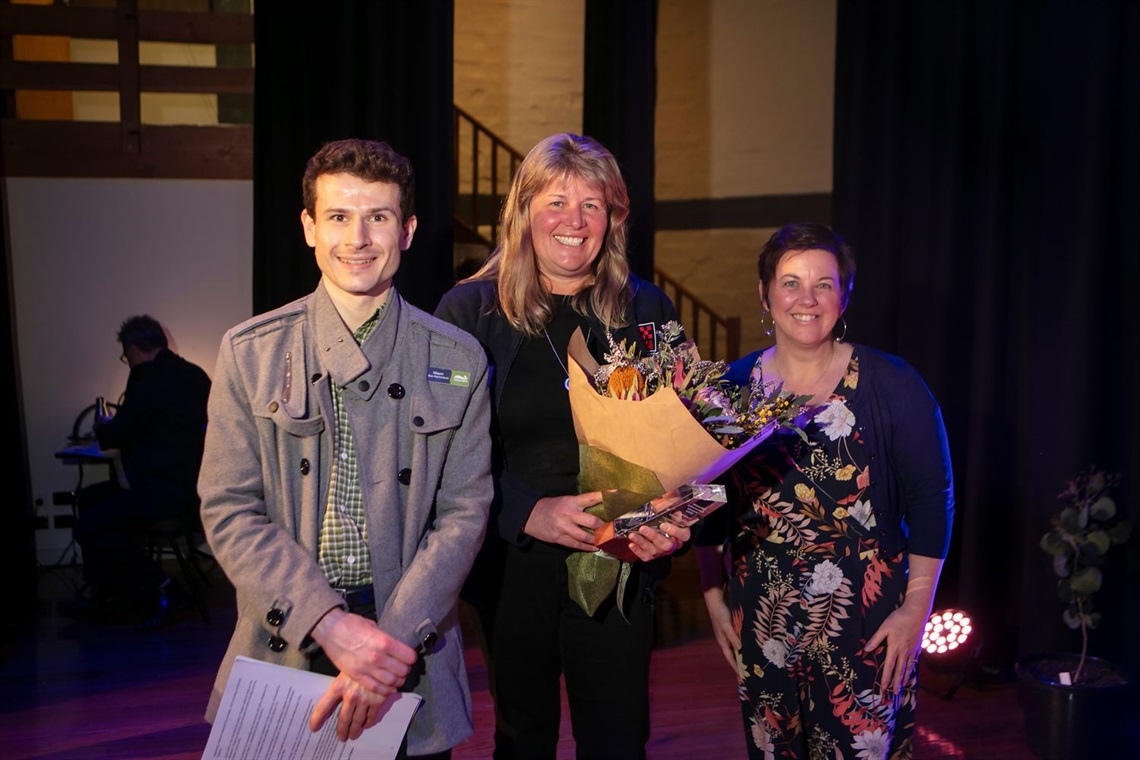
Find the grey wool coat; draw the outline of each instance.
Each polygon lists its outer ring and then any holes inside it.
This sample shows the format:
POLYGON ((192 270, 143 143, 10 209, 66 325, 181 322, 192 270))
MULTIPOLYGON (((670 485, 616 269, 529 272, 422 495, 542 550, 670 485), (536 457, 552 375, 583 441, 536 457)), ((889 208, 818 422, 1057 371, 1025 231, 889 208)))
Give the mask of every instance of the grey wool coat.
POLYGON ((206 715, 212 721, 235 657, 240 655, 304 670, 316 645, 308 635, 326 612, 345 605, 317 565, 318 541, 328 496, 333 406, 330 382, 341 386, 357 452, 380 629, 421 652, 422 674, 407 679, 425 700, 409 727, 408 749, 411 754, 433 753, 454 746, 472 733, 471 706, 457 612, 457 597, 483 539, 492 495, 487 364, 482 347, 467 334, 405 303, 393 289, 377 326, 360 347, 342 321, 322 284, 310 295, 230 329, 222 339, 209 402, 209 419, 199 488, 203 521, 210 547, 237 591, 238 622, 217 677, 206 715))

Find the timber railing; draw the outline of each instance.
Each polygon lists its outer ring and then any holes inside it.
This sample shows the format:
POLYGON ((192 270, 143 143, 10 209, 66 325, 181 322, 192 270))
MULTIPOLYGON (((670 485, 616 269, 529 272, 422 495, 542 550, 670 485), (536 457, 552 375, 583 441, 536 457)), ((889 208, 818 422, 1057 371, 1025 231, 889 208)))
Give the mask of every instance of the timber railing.
POLYGON ((655 282, 672 300, 687 334, 697 345, 702 359, 731 361, 740 357, 741 335, 741 318, 737 316, 725 317, 684 287, 680 282, 656 267, 654 273, 655 282))
POLYGON ((456 186, 455 187, 454 210, 457 222, 461 222, 471 242, 480 242, 490 248, 496 239, 501 205, 523 155, 508 144, 462 108, 453 106, 453 131, 456 186))
MULTIPOLYGON (((461 234, 466 234, 466 242, 480 243, 490 250, 496 241, 500 208, 523 155, 460 107, 454 106, 454 152, 456 164, 455 208, 457 242, 461 234)), ((730 360, 740 357, 741 321, 739 317, 724 317, 676 280, 655 267, 654 280, 672 299, 688 335, 698 346, 703 358, 713 360, 730 360)))
MULTIPOLYGON (((33 5, 0 1, 0 176, 234 179, 253 179, 252 99, 254 84, 253 57, 253 18, 246 0, 226 0, 219 5, 236 11, 150 10, 137 0, 115 0, 113 5, 75 0, 69 5, 33 5), (216 123, 187 125, 144 123, 143 95, 148 94, 199 94, 217 97, 216 123), (153 65, 140 62, 140 45, 149 42, 212 46, 216 65, 153 65), (117 94, 117 120, 76 120, 71 93, 109 92, 117 94), (116 63, 71 61, 71 40, 112 40, 117 52, 116 63)), ((456 238, 491 248, 497 236, 500 207, 523 155, 457 105, 453 116, 456 238)), ((740 352, 740 318, 722 316, 666 273, 655 269, 655 280, 672 298, 686 328, 707 359, 734 359, 740 352)))
MULTIPOLYGON (((117 0, 110 8, 76 1, 69 5, 34 5, 0 2, 0 96, 3 172, 6 176, 136 177, 236 179, 252 179, 253 17, 247 12, 213 12, 140 9, 138 0, 117 0), (144 124, 143 93, 209 95, 219 100, 213 124, 144 124), (215 65, 151 65, 140 63, 140 45, 151 42, 212 46, 215 65), (117 120, 75 120, 72 93, 117 93, 117 120), (113 63, 71 61, 70 49, 79 40, 113 40, 118 56, 113 63)), ((222 4, 240 8, 241 1, 222 4)))

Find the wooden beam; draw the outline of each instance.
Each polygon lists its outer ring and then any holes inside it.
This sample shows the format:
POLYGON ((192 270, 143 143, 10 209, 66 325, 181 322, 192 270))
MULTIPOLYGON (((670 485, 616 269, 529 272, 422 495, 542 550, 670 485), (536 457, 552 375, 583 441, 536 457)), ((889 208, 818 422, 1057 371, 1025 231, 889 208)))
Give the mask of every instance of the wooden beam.
POLYGON ((253 179, 252 127, 248 125, 216 126, 175 126, 143 125, 138 136, 138 151, 123 150, 118 123, 5 120, 0 121, 4 167, 7 177, 129 177, 204 179, 253 179))
POLYGON ((253 19, 248 13, 195 12, 191 10, 139 11, 139 0, 114 0, 110 7, 30 6, 0 2, 0 93, 5 99, 4 117, 16 116, 11 93, 33 90, 48 94, 96 91, 117 93, 119 101, 119 122, 82 122, 6 119, 0 122, 5 176, 201 178, 252 179, 252 129, 249 125, 203 126, 145 125, 141 123, 141 93, 188 93, 250 98, 255 85, 252 65, 253 19), (116 40, 118 60, 115 64, 12 60, 11 37, 23 35, 48 35, 116 40), (246 48, 246 57, 232 56, 234 65, 221 67, 173 66, 140 66, 139 41, 221 44, 246 48))
POLYGON ((139 40, 137 0, 118 0, 116 10, 118 34, 117 42, 118 56, 118 79, 120 134, 122 149, 129 152, 138 152, 141 123, 141 100, 139 62, 139 40))
MULTIPOLYGON (((111 64, 0 60, 0 89, 74 91, 118 91, 120 78, 119 65, 111 64)), ((253 94, 254 74, 253 69, 179 66, 143 66, 138 67, 141 92, 253 94)))
POLYGON ((145 92, 243 94, 252 94, 254 90, 254 73, 252 69, 175 66, 142 66, 140 70, 141 78, 141 90, 145 92))
POLYGON ((148 41, 181 42, 210 44, 233 43, 254 43, 254 24, 252 15, 235 13, 196 13, 164 11, 140 11, 139 16, 139 29, 141 38, 148 41))
POLYGON ((79 9, 60 6, 32 6, 4 4, 0 6, 0 35, 28 34, 39 35, 51 35, 97 39, 113 39, 118 35, 114 9, 79 9))
MULTIPOLYGON (((33 90, 18 90, 14 93, 16 118, 35 119, 72 120, 74 116, 72 97, 71 93, 33 90)), ((65 62, 70 60, 70 37, 43 35, 14 35, 10 38, 11 44, 10 58, 15 60, 34 61, 56 61, 65 62)), ((39 5, 50 5, 53 0, 12 0, 16 4, 39 5)))
MULTIPOLYGON (((92 39, 118 39, 118 23, 115 9, 78 8, 63 6, 25 6, 0 3, 0 35, 29 34, 68 36, 92 39)), ((254 43, 253 17, 247 14, 229 13, 196 13, 176 11, 138 11, 139 37, 147 41, 214 44, 223 43, 254 43)))

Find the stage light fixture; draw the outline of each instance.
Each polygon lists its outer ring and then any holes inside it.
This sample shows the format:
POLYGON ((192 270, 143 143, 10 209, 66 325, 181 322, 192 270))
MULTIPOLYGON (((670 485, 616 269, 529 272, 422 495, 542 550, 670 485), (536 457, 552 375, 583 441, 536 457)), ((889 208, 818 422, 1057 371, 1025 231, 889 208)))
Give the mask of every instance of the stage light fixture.
POLYGON ((980 652, 981 644, 969 614, 959 609, 945 609, 934 612, 927 621, 921 644, 923 652, 919 662, 925 672, 924 677, 920 677, 920 684, 946 699, 950 699, 964 680, 968 669, 980 652))
POLYGON ((935 656, 944 655, 965 646, 973 630, 971 619, 966 613, 959 610, 949 609, 935 612, 928 620, 924 632, 921 646, 929 654, 935 656))

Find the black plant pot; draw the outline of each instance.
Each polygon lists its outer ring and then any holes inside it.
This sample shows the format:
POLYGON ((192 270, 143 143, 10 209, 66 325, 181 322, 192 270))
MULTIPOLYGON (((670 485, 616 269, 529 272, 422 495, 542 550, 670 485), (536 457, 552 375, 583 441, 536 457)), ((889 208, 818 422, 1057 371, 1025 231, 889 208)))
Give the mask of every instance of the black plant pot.
POLYGON ((1135 682, 1123 667, 1099 658, 1086 657, 1085 671, 1091 678, 1082 675, 1082 684, 1066 686, 1059 681, 1059 672, 1076 673, 1079 655, 1046 653, 1025 657, 1016 664, 1019 703, 1024 713, 1026 737, 1031 750, 1044 760, 1068 760, 1131 756, 1118 754, 1134 744, 1137 715, 1135 682))

